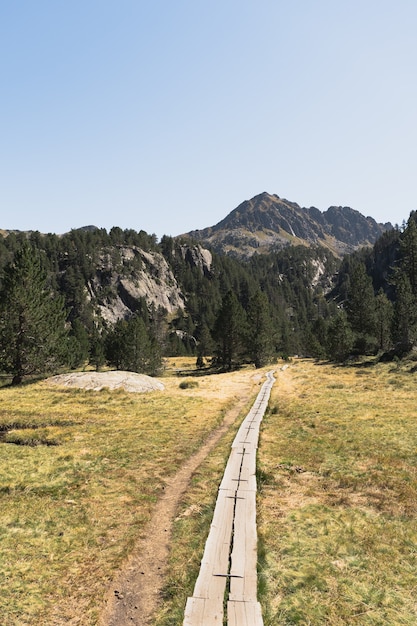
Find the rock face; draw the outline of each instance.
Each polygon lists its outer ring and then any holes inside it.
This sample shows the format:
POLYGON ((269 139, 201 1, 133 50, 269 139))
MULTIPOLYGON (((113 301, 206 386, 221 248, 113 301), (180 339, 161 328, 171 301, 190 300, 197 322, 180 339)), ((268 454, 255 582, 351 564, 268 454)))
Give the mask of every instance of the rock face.
POLYGON ((348 207, 330 207, 325 213, 314 207, 304 208, 295 203, 267 193, 263 193, 241 204, 215 226, 189 232, 185 235, 210 247, 217 252, 238 257, 249 257, 256 252, 267 252, 290 245, 320 245, 329 249, 338 256, 351 252, 359 247, 372 245, 384 231, 392 228, 391 224, 378 224, 372 217, 365 217, 360 213, 348 207))
POLYGON ((192 267, 198 267, 204 276, 210 276, 211 272, 212 262, 212 255, 210 251, 201 247, 201 245, 191 246, 181 245, 181 252, 183 257, 188 263, 192 267))
POLYGON ((95 276, 87 285, 90 300, 94 302, 101 317, 112 325, 119 319, 127 318, 140 307, 140 299, 145 299, 148 306, 161 307, 169 313, 173 313, 185 307, 185 301, 174 275, 162 254, 155 252, 147 252, 135 247, 122 247, 118 249, 119 257, 116 262, 110 254, 102 253, 95 276))

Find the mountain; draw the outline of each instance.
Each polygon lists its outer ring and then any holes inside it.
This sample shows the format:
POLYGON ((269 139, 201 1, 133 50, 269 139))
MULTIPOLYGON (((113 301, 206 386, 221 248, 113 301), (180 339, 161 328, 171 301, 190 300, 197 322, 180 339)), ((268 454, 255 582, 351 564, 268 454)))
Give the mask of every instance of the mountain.
POLYGON ((415 322, 416 316, 411 285, 417 285, 414 260, 417 254, 417 213, 411 215, 406 230, 392 229, 390 224, 379 224, 348 207, 331 207, 324 213, 313 207, 307 209, 274 195, 264 193, 239 206, 215 226, 180 237, 163 236, 159 243, 155 235, 114 227, 108 232, 90 225, 62 235, 0 230, 0 294, 5 302, 6 281, 2 282, 6 267, 12 266, 19 250, 29 242, 41 259, 51 292, 62 297, 67 313, 70 366, 77 367, 90 361, 97 368, 104 353, 111 364, 118 367, 113 349, 118 341, 121 346, 131 331, 139 342, 145 328, 149 346, 156 346, 165 355, 195 354, 217 358, 221 351, 221 315, 229 309, 224 305, 230 291, 235 295, 243 313, 253 320, 253 312, 271 320, 270 342, 276 355, 307 354, 322 357, 331 355, 338 345, 347 345, 346 354, 372 353, 400 342, 407 347, 417 333, 415 322), (346 304, 355 296, 362 307, 362 293, 366 293, 369 312, 378 313, 385 330, 383 339, 379 327, 363 334, 361 329, 348 326, 352 309, 346 304), (350 250, 343 260, 335 256, 350 250), (396 299, 401 296, 400 307, 396 307, 396 299))
POLYGON ((340 257, 361 247, 372 245, 383 232, 393 228, 390 223, 379 224, 371 217, 365 217, 359 212, 349 207, 333 206, 324 212, 314 207, 302 208, 298 204, 264 192, 241 204, 216 225, 200 230, 191 231, 183 235, 197 241, 221 254, 226 254, 240 258, 248 258, 255 253, 270 252, 291 245, 324 246, 340 257))

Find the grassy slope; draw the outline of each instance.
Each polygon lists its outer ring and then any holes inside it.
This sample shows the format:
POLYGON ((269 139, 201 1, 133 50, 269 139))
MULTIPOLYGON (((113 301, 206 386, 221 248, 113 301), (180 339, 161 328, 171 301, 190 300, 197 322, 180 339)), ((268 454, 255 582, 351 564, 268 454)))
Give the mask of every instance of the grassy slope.
MULTIPOLYGON (((415 375, 411 367, 380 365, 372 368, 356 367, 341 368, 297 359, 284 372, 278 369, 269 409, 263 423, 258 458, 259 597, 262 605, 265 626, 300 625, 413 625, 417 623, 416 583, 417 559, 417 478, 416 473, 417 447, 415 375)), ((232 437, 231 432, 195 476, 176 522, 169 577, 155 626, 181 626, 185 599, 192 591, 207 534, 216 493, 232 437)))
MULTIPOLYGON (((389 365, 366 368, 337 368, 300 360, 279 373, 262 430, 259 457, 259 531, 262 549, 260 594, 266 626, 285 624, 416 624, 417 618, 415 591, 417 564, 416 483, 417 437, 415 403, 415 374, 389 365)), ((172 473, 220 420, 222 412, 239 394, 239 384, 254 371, 199 378, 197 388, 179 389, 180 378, 167 379, 167 392, 145 395, 48 389, 41 383, 18 389, 1 389, 0 424, 16 424, 39 427, 9 432, 9 438, 43 441, 43 446, 0 445, 0 613, 4 626, 78 624, 95 625, 99 607, 109 579, 143 529, 167 473, 172 473)), ((160 626, 180 626, 185 599, 192 592, 217 490, 233 434, 229 433, 195 475, 176 521, 170 571, 156 623, 160 626)))
POLYGON ((279 372, 279 381, 273 391, 271 409, 264 423, 261 439, 259 462, 261 488, 259 500, 259 530, 264 554, 261 567, 263 576, 265 624, 315 624, 411 625, 417 623, 416 582, 417 562, 417 428, 415 374, 410 369, 387 365, 340 368, 300 360, 285 372, 279 372))
POLYGON ((95 625, 109 581, 142 531, 167 475, 173 474, 179 466, 201 443, 222 418, 223 412, 239 396, 242 385, 252 387, 253 370, 228 376, 198 377, 198 388, 179 389, 180 378, 166 378, 166 391, 143 394, 104 391, 98 392, 52 388, 41 382, 18 389, 4 388, 0 390, 0 427, 13 427, 0 444, 0 611, 2 626, 76 624, 95 625))

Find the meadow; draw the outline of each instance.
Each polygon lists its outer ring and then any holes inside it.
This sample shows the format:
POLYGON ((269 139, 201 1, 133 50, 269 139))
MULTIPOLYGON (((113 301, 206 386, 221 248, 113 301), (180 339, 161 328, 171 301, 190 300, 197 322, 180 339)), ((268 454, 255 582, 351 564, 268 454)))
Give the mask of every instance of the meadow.
POLYGON ((165 485, 165 479, 174 474, 222 420, 225 413, 242 394, 256 392, 258 386, 252 370, 217 376, 177 377, 176 370, 191 366, 190 360, 183 362, 171 362, 163 379, 166 390, 143 394, 109 390, 95 391, 61 388, 42 382, 0 389, 0 585, 0 623, 5 626, 78 624, 88 626, 97 624, 109 583, 145 529, 155 504, 165 485))
MULTIPOLYGON (((295 358, 285 370, 278 365, 269 407, 263 422, 258 457, 258 596, 262 606, 265 626, 316 625, 415 625, 417 621, 417 423, 415 363, 336 366, 295 358)), ((159 626, 179 626, 186 597, 191 595, 209 524, 219 482, 233 434, 229 433, 195 475, 176 521, 170 563, 170 574, 155 624, 159 626)))
POLYGON ((258 461, 260 487, 258 516, 261 553, 260 569, 265 625, 316 624, 409 625, 417 624, 417 424, 415 364, 377 364, 371 367, 362 364, 340 367, 299 360, 279 376, 279 381, 273 390, 269 412, 263 427, 258 461))
MULTIPOLYGON (((417 561, 417 428, 414 363, 336 366, 296 358, 284 371, 278 363, 270 405, 262 426, 258 462, 259 596, 266 626, 320 624, 409 625, 417 623, 416 581, 417 561)), ((255 399, 263 372, 250 368, 228 374, 178 377, 175 370, 190 367, 191 362, 171 363, 163 379, 166 391, 138 394, 105 390, 98 392, 52 388, 45 382, 0 390, 0 611, 2 626, 79 624, 85 626, 97 624, 108 585, 145 529, 165 482, 202 443, 244 392, 255 399)), ((154 626, 181 626, 186 596, 191 596, 219 484, 238 419, 193 476, 175 518, 168 572, 154 626)))

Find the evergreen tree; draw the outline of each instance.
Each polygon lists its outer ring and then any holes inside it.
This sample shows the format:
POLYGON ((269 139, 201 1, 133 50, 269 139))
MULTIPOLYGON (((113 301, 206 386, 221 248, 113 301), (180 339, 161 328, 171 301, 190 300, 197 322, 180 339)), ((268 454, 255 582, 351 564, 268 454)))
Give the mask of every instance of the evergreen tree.
POLYGON ((108 333, 105 339, 105 354, 107 362, 118 370, 123 370, 123 359, 126 347, 128 345, 127 330, 127 320, 118 320, 113 327, 108 333))
POLYGON ((416 213, 412 213, 409 218, 406 227, 402 236, 400 245, 401 255, 401 270, 407 274, 410 284, 413 296, 417 297, 417 232, 416 213))
POLYGON ((401 352, 406 352, 410 350, 416 338, 417 324, 417 312, 416 301, 412 293, 412 289, 408 275, 404 272, 398 272, 396 279, 396 298, 394 308, 393 333, 394 341, 399 345, 401 352))
POLYGON ((400 353, 405 353, 410 350, 417 338, 417 232, 416 213, 412 213, 409 218, 400 241, 400 249, 401 255, 399 264, 394 273, 393 283, 395 287, 395 296, 393 326, 393 338, 400 353))
POLYGON ((247 351, 249 358, 254 364, 256 368, 262 367, 271 360, 274 350, 274 345, 273 341, 274 335, 272 327, 268 301, 266 296, 262 291, 258 290, 250 297, 247 312, 247 321, 246 344, 247 351))
POLYGON ((346 309, 348 317, 352 330, 359 334, 365 333, 372 334, 375 329, 375 310, 374 293, 371 278, 367 275, 364 263, 356 263, 353 267, 350 276, 350 283, 348 289, 348 295, 346 305, 346 309))
POLYGON ((89 357, 89 339, 88 334, 85 328, 78 319, 72 321, 70 333, 68 339, 69 350, 68 351, 68 365, 73 369, 85 364, 89 357))
POLYGON ((281 330, 280 337, 279 346, 279 351, 283 359, 288 359, 289 355, 294 354, 292 349, 291 338, 291 326, 286 311, 282 318, 281 330))
POLYGON ((105 340, 102 333, 100 333, 98 328, 94 325, 92 332, 90 336, 89 347, 89 363, 95 367, 96 371, 99 371, 101 367, 105 364, 105 340))
POLYGON ((213 351, 213 341, 207 325, 204 320, 198 330, 197 337, 197 367, 204 367, 204 358, 212 355, 213 351))
POLYGON ((379 350, 384 350, 388 349, 391 343, 391 330, 393 314, 393 308, 392 304, 388 299, 381 287, 375 299, 375 310, 376 332, 379 350))
POLYGON ((46 274, 41 265, 39 253, 26 243, 16 253, 13 261, 5 267, 0 298, 0 369, 13 375, 13 384, 20 383, 24 376, 51 373, 68 359, 67 340, 66 315, 62 298, 52 293, 48 286, 46 274))
POLYGON ((227 370, 231 370, 235 365, 242 363, 243 351, 243 340, 245 328, 245 313, 236 296, 232 290, 228 290, 222 301, 222 305, 216 319, 214 330, 214 337, 217 344, 216 357, 217 362, 227 370))
POLYGON ((306 344, 307 354, 319 359, 327 357, 326 356, 327 334, 329 322, 322 317, 318 317, 308 328, 306 332, 306 344))
POLYGON ((367 274, 364 263, 358 262, 353 265, 349 278, 348 297, 346 304, 346 309, 349 323, 355 334, 355 343, 356 351, 360 353, 366 353, 374 351, 376 342, 375 333, 376 322, 375 315, 375 298, 371 279, 367 274))
POLYGON ((154 337, 149 333, 143 320, 140 316, 136 315, 129 320, 121 320, 116 323, 113 331, 109 333, 106 352, 109 363, 118 369, 154 375, 160 370, 162 363, 161 353, 159 345, 154 337))
POLYGON ((353 348, 354 338, 352 330, 347 319, 346 313, 344 311, 340 311, 336 316, 332 318, 329 324, 327 336, 327 352, 330 359, 341 362, 345 361, 350 354, 353 348))

